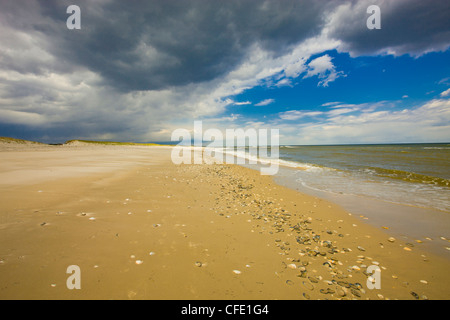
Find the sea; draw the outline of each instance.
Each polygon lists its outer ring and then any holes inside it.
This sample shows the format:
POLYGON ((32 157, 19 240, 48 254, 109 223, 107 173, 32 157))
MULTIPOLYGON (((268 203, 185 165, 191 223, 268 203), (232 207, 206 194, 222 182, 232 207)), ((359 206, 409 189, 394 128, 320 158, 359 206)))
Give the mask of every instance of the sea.
POLYGON ((333 193, 363 196, 390 202, 440 210, 450 212, 450 144, 398 144, 358 145, 304 146, 281 146, 279 153, 280 164, 297 168, 294 174, 297 182, 307 188, 333 193))
MULTIPOLYGON (((351 195, 358 196, 417 207, 435 209, 446 212, 450 212, 450 143, 431 144, 388 144, 344 145, 324 145, 312 146, 288 145, 280 146, 278 159, 270 157, 259 156, 258 160, 264 163, 275 162, 282 168, 289 168, 289 179, 302 187, 303 190, 307 189, 332 194, 351 195)), ((251 159, 248 153, 228 150, 227 152, 244 158, 251 159)))

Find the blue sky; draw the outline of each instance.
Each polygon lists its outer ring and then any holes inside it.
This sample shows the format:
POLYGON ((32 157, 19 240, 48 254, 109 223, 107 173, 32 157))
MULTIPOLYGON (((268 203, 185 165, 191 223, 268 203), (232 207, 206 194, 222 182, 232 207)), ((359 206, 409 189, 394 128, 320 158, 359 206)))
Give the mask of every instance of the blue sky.
POLYGON ((27 11, 15 0, 6 0, 0 6, 0 135, 45 142, 62 142, 72 139, 110 140, 143 142, 154 141, 170 141, 172 132, 180 127, 193 131, 194 120, 203 120, 204 128, 229 129, 279 129, 281 144, 403 143, 450 142, 450 7, 446 0, 355 0, 225 1, 198 0, 182 1, 76 1, 81 10, 81 30, 68 30, 66 9, 73 1, 28 1, 27 11), (374 4, 380 7, 381 29, 368 30, 366 23, 368 17, 367 8, 374 4))
POLYGON ((291 85, 281 86, 268 86, 263 84, 247 90, 231 98, 239 104, 231 104, 224 114, 240 114, 246 117, 261 120, 266 116, 274 116, 279 113, 291 110, 308 111, 324 111, 328 109, 327 103, 346 104, 376 103, 381 101, 392 102, 390 108, 395 109, 410 108, 421 104, 433 98, 440 98, 440 93, 448 89, 450 70, 450 51, 429 53, 419 57, 413 57, 407 54, 397 57, 388 55, 366 56, 351 58, 348 53, 339 53, 335 49, 313 56, 310 60, 325 54, 330 56, 335 67, 345 75, 340 77, 326 86, 319 85, 317 77, 311 77, 304 79, 301 76, 295 79, 291 85), (262 101, 270 99, 274 101, 264 106, 254 106, 262 101), (243 101, 249 103, 240 105, 243 101))
POLYGON ((263 85, 247 90, 233 99, 240 102, 251 101, 253 106, 259 102, 268 99, 274 99, 273 103, 264 107, 250 108, 246 105, 240 106, 230 106, 230 111, 247 115, 256 115, 275 113, 293 109, 300 110, 311 110, 324 109, 321 105, 329 102, 356 103, 374 102, 387 100, 391 101, 400 100, 399 107, 410 105, 428 100, 432 97, 438 97, 441 92, 448 88, 448 84, 440 81, 450 76, 450 51, 426 54, 417 58, 405 55, 399 57, 389 56, 359 57, 352 58, 346 53, 339 54, 334 50, 322 53, 332 57, 332 61, 337 70, 341 71, 346 75, 330 83, 326 87, 318 85, 317 79, 312 77, 304 79, 297 78, 292 86, 279 87, 275 86, 268 87, 263 85))
MULTIPOLYGON (((450 106, 444 99, 450 96, 444 92, 449 89, 450 77, 450 50, 428 53, 418 56, 404 54, 399 56, 382 54, 378 55, 351 57, 349 53, 330 50, 311 56, 304 64, 327 55, 340 76, 324 85, 317 76, 305 77, 306 71, 288 84, 279 86, 271 79, 264 79, 261 84, 229 98, 235 102, 229 104, 222 115, 226 117, 233 117, 235 122, 244 125, 249 122, 270 123, 269 127, 286 126, 292 128, 297 125, 314 126, 326 123, 331 114, 346 117, 352 116, 356 118, 362 114, 387 112, 385 121, 389 121, 389 116, 403 110, 418 110, 431 101, 441 101, 447 117, 450 106)), ((379 126, 379 133, 368 136, 346 138, 341 136, 336 139, 325 139, 305 140, 300 137, 285 136, 282 140, 287 144, 377 143, 450 142, 450 135, 448 117, 443 119, 441 135, 431 136, 415 134, 414 116, 408 124, 412 131, 395 136, 382 134, 384 130, 383 123, 379 126)), ((427 118, 417 119, 426 122, 427 118)), ((362 127, 369 123, 363 122, 362 127)))

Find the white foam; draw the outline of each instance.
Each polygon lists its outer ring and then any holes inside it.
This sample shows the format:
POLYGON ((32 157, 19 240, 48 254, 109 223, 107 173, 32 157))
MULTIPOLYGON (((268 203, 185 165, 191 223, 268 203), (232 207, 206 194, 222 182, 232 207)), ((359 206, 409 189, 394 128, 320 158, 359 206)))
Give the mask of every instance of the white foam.
POLYGON ((236 150, 228 148, 206 148, 211 150, 216 155, 216 159, 222 160, 224 157, 224 155, 228 155, 246 160, 251 164, 256 164, 275 165, 294 168, 315 172, 324 170, 323 168, 309 164, 290 161, 284 160, 277 158, 272 158, 258 157, 257 155, 241 150, 236 150), (218 156, 219 153, 222 156, 218 156))

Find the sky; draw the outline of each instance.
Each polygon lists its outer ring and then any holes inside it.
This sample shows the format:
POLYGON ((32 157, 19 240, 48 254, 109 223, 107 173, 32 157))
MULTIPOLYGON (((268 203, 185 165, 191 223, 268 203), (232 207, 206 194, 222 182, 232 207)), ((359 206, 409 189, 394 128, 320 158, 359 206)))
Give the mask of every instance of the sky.
POLYGON ((281 144, 333 144, 450 142, 450 3, 446 0, 367 0, 353 1, 317 0, 230 0, 146 1, 98 0, 0 0, 0 135, 49 143, 59 143, 74 139, 145 142, 170 141, 172 132, 180 127, 193 131, 194 121, 202 120, 204 129, 279 129, 281 144), (68 29, 66 23, 71 14, 65 11, 70 4, 80 7, 80 29, 68 29), (366 22, 373 16, 367 9, 371 4, 380 7, 380 29, 369 29, 366 22))

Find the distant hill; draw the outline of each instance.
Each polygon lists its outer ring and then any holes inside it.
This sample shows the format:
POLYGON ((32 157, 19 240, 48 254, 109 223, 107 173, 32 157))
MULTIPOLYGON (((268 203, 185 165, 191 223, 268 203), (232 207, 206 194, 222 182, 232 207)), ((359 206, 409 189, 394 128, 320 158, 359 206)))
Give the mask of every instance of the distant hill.
POLYGON ((160 144, 150 143, 143 143, 123 142, 104 141, 100 141, 80 140, 70 140, 65 143, 67 145, 75 145, 90 144, 109 145, 130 146, 160 146, 160 144))
POLYGON ((19 144, 24 145, 28 144, 39 145, 45 145, 45 144, 38 142, 26 140, 21 139, 17 139, 8 137, 0 137, 0 143, 7 144, 19 144))
MULTIPOLYGON (((125 142, 103 141, 79 140, 70 140, 62 144, 56 144, 59 145, 75 146, 78 145, 106 145, 113 146, 111 145, 122 146, 164 146, 163 144, 151 143, 141 143, 125 142)), ((7 137, 0 137, 0 144, 13 146, 16 145, 29 145, 44 146, 48 146, 48 144, 32 141, 26 140, 7 137)))

